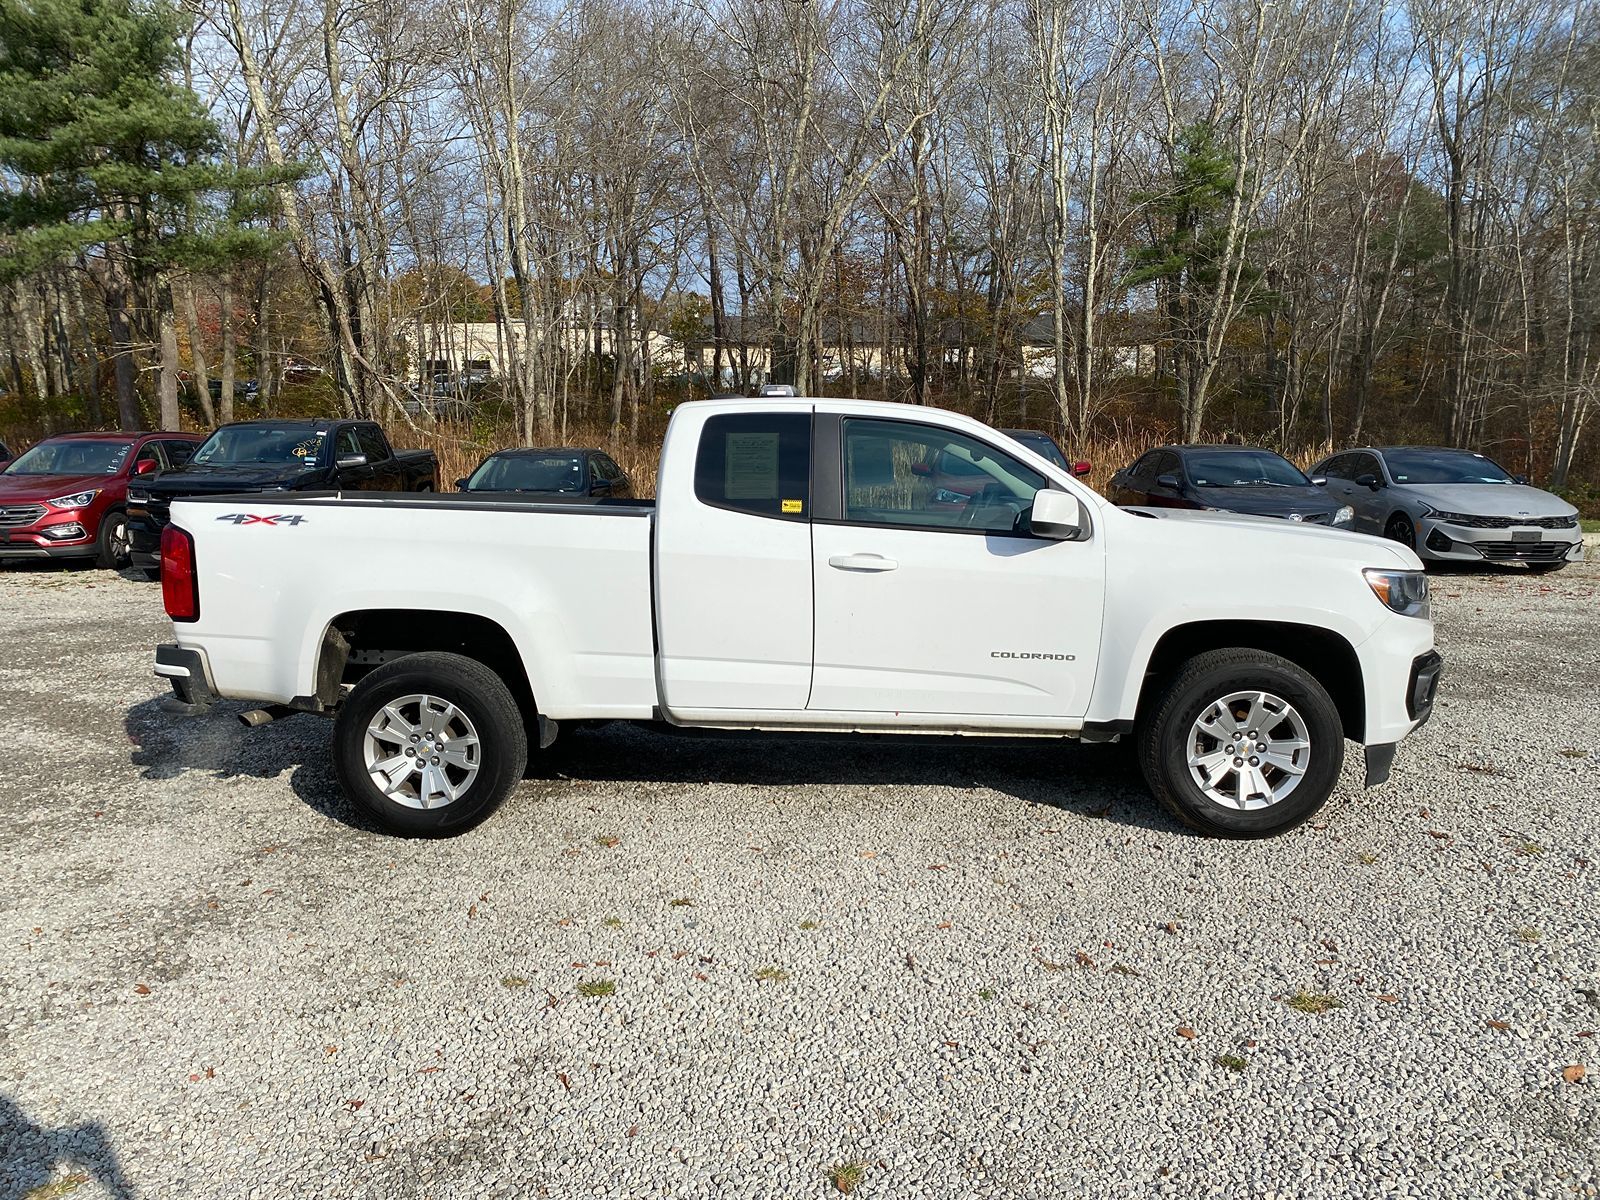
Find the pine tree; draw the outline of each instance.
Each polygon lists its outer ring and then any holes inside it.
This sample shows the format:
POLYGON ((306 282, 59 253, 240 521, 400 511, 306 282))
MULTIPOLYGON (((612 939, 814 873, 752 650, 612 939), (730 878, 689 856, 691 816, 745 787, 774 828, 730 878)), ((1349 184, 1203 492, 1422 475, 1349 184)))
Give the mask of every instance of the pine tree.
POLYGON ((166 0, 0 0, 0 279, 19 278, 53 263, 86 255, 104 300, 114 355, 120 424, 126 429, 140 426, 134 346, 171 341, 162 363, 162 424, 176 425, 176 342, 163 336, 174 327, 169 277, 176 268, 213 266, 270 249, 270 235, 252 226, 269 173, 232 167, 223 159, 221 137, 195 93, 176 80, 186 19, 166 0))

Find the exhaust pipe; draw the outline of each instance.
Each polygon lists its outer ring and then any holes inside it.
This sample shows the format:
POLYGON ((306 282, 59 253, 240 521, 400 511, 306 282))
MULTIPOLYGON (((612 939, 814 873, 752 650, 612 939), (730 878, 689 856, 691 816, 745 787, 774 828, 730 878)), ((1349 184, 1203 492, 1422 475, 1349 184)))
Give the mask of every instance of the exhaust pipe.
POLYGON ((270 705, 265 707, 246 711, 239 714, 239 718, 244 725, 252 728, 259 727, 286 716, 293 715, 297 710, 281 705, 270 705))

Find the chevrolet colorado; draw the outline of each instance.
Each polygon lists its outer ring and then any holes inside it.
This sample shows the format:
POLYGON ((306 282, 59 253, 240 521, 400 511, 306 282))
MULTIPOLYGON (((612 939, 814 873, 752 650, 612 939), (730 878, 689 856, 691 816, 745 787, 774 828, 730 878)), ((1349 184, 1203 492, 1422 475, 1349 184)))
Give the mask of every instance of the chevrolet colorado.
POLYGON ((687 402, 675 411, 663 446, 656 503, 477 496, 287 495, 177 498, 161 542, 163 597, 178 640, 157 649, 155 667, 185 704, 202 709, 217 697, 259 702, 247 724, 298 711, 333 715, 335 770, 346 792, 391 831, 451 834, 485 817, 521 778, 530 746, 549 746, 562 722, 620 719, 726 729, 1037 735, 1108 741, 1131 734, 1149 788, 1180 820, 1209 833, 1250 838, 1303 823, 1327 801, 1340 775, 1346 737, 1365 744, 1368 785, 1385 780, 1398 742, 1429 716, 1440 671, 1420 561, 1406 548, 1376 538, 1225 513, 1119 510, 1055 464, 971 418, 927 408, 839 399, 687 402), (955 497, 937 484, 958 462, 985 480, 955 497))

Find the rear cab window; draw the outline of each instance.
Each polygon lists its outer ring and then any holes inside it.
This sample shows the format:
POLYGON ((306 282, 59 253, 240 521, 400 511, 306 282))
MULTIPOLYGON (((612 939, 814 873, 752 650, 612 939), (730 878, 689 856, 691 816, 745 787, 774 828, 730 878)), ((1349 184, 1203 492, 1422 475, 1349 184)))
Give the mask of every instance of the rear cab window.
POLYGON ((803 412, 776 413, 725 413, 709 417, 702 428, 695 464, 695 494, 701 504, 781 520, 808 520, 811 510, 811 414, 803 412))

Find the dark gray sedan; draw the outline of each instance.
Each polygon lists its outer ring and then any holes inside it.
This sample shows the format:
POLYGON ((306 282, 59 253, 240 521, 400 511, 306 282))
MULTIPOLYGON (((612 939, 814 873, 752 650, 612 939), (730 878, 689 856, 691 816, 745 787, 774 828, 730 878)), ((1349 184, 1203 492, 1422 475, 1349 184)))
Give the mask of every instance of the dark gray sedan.
POLYGON ((464 492, 513 492, 560 496, 581 496, 630 499, 633 495, 630 479, 610 456, 599 450, 573 447, 522 448, 499 451, 486 458, 469 478, 456 480, 457 489, 464 492))
POLYGON ((1523 562, 1533 571, 1553 571, 1584 557, 1577 510, 1554 494, 1529 486, 1525 478, 1511 474, 1485 455, 1460 449, 1433 447, 1391 447, 1354 450, 1332 456, 1313 469, 1313 475, 1326 478, 1329 494, 1339 496, 1355 510, 1355 529, 1385 536, 1409 546, 1425 560, 1468 562, 1523 562))

